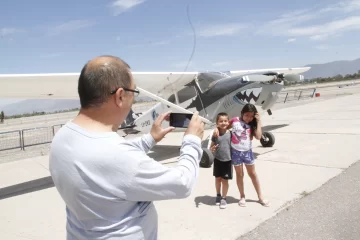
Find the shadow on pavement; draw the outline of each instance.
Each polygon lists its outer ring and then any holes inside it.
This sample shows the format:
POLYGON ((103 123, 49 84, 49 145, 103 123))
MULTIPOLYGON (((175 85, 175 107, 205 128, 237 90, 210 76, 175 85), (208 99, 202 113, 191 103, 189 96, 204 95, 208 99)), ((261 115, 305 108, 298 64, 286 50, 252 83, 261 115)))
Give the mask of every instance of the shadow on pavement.
POLYGON ((160 145, 156 145, 150 150, 154 152, 147 153, 149 154, 147 155, 157 161, 161 161, 169 159, 175 157, 179 157, 180 155, 180 148, 181 146, 160 145))
POLYGON ((42 190, 49 188, 54 187, 54 183, 53 182, 51 176, 47 177, 46 177, 18 184, 3 188, 0 189, 0 200, 17 196, 25 194, 42 190))
POLYGON ((289 124, 280 124, 278 125, 268 125, 263 127, 262 130, 263 132, 266 131, 268 132, 271 131, 281 128, 289 126, 289 124))
MULTIPOLYGON (((199 196, 194 199, 195 202, 195 206, 198 208, 200 204, 202 204, 212 206, 210 205, 216 206, 215 204, 216 196, 211 196, 205 195, 207 196, 199 196)), ((235 198, 231 196, 229 196, 226 198, 227 204, 236 204, 238 203, 240 199, 235 198)))

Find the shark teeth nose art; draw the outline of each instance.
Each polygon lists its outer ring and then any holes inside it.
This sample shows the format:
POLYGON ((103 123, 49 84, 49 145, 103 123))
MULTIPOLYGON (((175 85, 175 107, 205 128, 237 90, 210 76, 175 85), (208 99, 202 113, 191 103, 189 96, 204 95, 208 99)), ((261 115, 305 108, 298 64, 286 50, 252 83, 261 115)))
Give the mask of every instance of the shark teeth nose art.
POLYGON ((261 88, 253 88, 251 89, 243 90, 239 92, 234 96, 234 100, 241 103, 250 103, 254 104, 259 98, 261 90, 261 88))

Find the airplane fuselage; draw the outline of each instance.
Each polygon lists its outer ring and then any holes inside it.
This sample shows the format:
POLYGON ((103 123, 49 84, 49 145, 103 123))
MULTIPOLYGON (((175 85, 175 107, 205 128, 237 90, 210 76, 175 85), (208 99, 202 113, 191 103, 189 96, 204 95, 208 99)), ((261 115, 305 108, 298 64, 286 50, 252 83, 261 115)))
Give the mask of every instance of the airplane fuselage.
POLYGON ((190 101, 187 101, 182 104, 183 108, 199 111, 200 115, 208 119, 213 122, 215 122, 217 113, 222 112, 226 112, 230 117, 239 116, 242 108, 247 103, 251 103, 257 106, 258 111, 261 112, 270 109, 275 104, 278 97, 278 92, 282 90, 283 86, 283 82, 277 83, 268 83, 244 81, 242 77, 227 77, 216 81, 216 82, 211 83, 207 89, 202 90, 201 82, 194 82, 198 85, 193 87, 198 90, 199 94, 190 101))

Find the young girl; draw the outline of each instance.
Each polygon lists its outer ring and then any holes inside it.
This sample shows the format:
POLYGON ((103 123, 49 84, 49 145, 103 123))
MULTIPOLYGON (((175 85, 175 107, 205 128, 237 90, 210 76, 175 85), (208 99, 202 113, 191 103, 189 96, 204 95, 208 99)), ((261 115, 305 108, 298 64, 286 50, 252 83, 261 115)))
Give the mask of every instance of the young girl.
MULTIPOLYGON (((255 168, 254 161, 255 159, 252 150, 252 141, 254 136, 258 140, 260 140, 262 134, 260 117, 255 106, 252 104, 246 104, 243 108, 241 112, 241 116, 232 118, 229 124, 228 128, 232 128, 231 149, 232 164, 233 164, 235 169, 236 175, 237 184, 240 194, 240 198, 239 205, 245 208, 246 204, 243 177, 244 177, 243 164, 245 165, 248 174, 252 181, 254 187, 257 193, 259 199, 259 203, 264 206, 268 206, 270 205, 269 201, 265 200, 261 192, 260 184, 259 179, 256 173, 255 168)), ((214 130, 214 136, 218 136, 218 131, 214 130)))

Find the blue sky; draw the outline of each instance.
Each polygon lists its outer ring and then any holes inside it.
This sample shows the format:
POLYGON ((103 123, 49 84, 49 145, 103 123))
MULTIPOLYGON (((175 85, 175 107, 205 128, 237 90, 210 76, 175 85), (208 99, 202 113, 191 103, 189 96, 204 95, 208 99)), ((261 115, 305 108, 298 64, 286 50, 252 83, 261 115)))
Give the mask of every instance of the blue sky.
POLYGON ((314 63, 320 63, 338 60, 354 59, 360 57, 360 47, 358 43, 360 38, 360 0, 320 0, 316 1, 304 0, 298 2, 281 0, 254 0, 250 1, 228 0, 221 1, 209 0, 94 0, 59 1, 37 0, 28 1, 20 0, 12 0, 0 2, 0 73, 79 72, 86 61, 98 55, 107 54, 119 56, 129 63, 134 71, 183 71, 193 49, 193 33, 187 17, 186 7, 189 3, 189 13, 195 29, 197 42, 194 55, 188 70, 235 70, 278 67, 296 67, 314 63))

